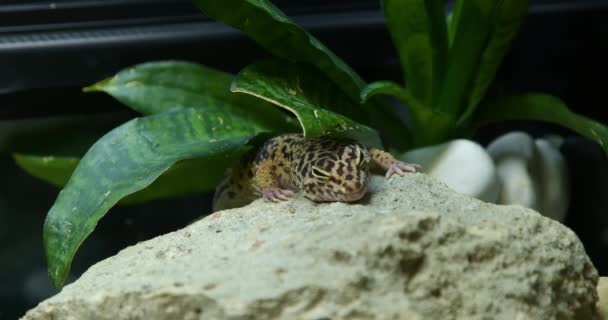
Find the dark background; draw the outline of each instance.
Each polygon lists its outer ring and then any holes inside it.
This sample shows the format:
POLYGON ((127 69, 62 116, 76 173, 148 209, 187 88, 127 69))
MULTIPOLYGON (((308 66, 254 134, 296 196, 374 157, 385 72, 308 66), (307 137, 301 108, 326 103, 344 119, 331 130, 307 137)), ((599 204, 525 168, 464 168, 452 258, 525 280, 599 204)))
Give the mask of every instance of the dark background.
MULTIPOLYGON (((180 59, 195 61, 227 71, 236 72, 254 60, 265 57, 266 53, 237 31, 210 21, 187 1, 154 0, 58 1, 31 1, 0 1, 0 320, 16 318, 54 292, 47 280, 41 235, 44 218, 58 192, 56 188, 29 176, 17 168, 8 152, 20 148, 19 142, 33 132, 73 127, 94 132, 115 126, 136 115, 106 95, 81 93, 82 87, 113 74, 124 67, 149 60, 180 59)), ((551 93, 561 98, 575 111, 604 122, 608 122, 605 92, 608 50, 608 1, 562 0, 544 1, 536 0, 518 38, 502 66, 491 91, 495 93, 512 93, 534 91, 551 93)), ((368 81, 384 79, 400 80, 400 67, 388 35, 377 0, 328 1, 324 0, 276 0, 276 4, 348 62, 368 81)), ((555 132, 567 137, 562 149, 568 161, 572 183, 571 207, 566 222, 582 239, 588 252, 601 274, 607 274, 608 261, 602 254, 608 248, 607 187, 608 167, 605 157, 598 147, 564 129, 544 124, 524 122, 513 122, 485 127, 475 138, 483 143, 508 130, 523 129, 536 136, 555 132)), ((102 221, 77 254, 70 279, 75 279, 92 264, 131 244, 180 228, 209 210, 209 194, 173 200, 165 200, 135 207, 115 207, 102 221)))

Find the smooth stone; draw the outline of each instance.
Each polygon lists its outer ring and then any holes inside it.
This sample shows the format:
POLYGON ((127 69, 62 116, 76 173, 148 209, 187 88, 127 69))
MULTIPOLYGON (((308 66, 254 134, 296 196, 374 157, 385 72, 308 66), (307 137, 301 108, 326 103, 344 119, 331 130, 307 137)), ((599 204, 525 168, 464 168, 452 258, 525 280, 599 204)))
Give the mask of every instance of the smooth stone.
POLYGON ((487 146, 486 150, 495 161, 502 158, 513 157, 523 158, 524 160, 529 161, 534 157, 535 148, 533 140, 526 132, 515 131, 500 136, 494 140, 487 146))
POLYGON ((513 132, 500 136, 487 146, 487 150, 495 163, 501 187, 498 204, 516 204, 537 210, 543 214, 559 221, 563 221, 568 208, 569 200, 568 172, 564 158, 559 149, 560 137, 553 137, 533 140, 531 136, 523 132, 513 132))
POLYGON ((536 157, 531 168, 532 172, 531 175, 537 179, 538 192, 539 198, 537 210, 543 214, 558 221, 564 221, 567 212, 569 207, 570 193, 568 168, 564 157, 557 146, 551 140, 545 139, 535 139, 536 152, 536 157))
POLYGON ((496 202, 500 191, 500 186, 493 161, 482 146, 475 142, 463 139, 460 139, 433 146, 412 150, 405 153, 400 156, 401 160, 422 165, 422 171, 444 183, 455 191, 468 195, 487 202, 496 202))
POLYGON ((538 208, 538 203, 535 185, 529 173, 528 164, 533 157, 534 153, 534 143, 531 137, 527 134, 523 132, 512 132, 501 136, 488 145, 487 151, 494 161, 501 186, 500 194, 497 203, 502 204, 515 204, 534 209, 538 208))
POLYGON ((528 162, 522 158, 511 156, 496 160, 497 174, 501 183, 501 191, 497 203, 501 204, 520 205, 529 208, 538 209, 538 202, 535 185, 528 171, 528 162))

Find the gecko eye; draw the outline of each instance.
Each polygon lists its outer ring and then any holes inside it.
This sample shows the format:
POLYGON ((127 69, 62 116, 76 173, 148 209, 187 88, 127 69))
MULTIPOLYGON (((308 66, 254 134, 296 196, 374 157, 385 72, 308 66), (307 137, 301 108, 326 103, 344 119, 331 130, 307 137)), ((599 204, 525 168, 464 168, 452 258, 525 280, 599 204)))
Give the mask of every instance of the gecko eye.
POLYGON ((326 180, 330 178, 331 174, 328 172, 313 166, 311 172, 314 177, 324 180, 326 180))
POLYGON ((357 150, 358 150, 357 166, 361 166, 364 165, 365 161, 365 154, 362 150, 358 148, 357 150))
POLYGON ((360 148, 359 148, 355 146, 354 148, 356 151, 356 157, 354 162, 355 162, 358 167, 362 162, 363 160, 363 156, 361 151, 360 148))

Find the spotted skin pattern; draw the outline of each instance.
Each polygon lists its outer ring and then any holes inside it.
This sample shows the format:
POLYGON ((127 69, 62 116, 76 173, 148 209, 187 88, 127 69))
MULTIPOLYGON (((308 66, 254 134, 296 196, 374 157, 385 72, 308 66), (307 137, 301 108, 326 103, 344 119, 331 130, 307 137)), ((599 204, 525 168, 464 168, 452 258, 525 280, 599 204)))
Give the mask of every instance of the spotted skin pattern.
POLYGON ((260 197, 273 202, 286 200, 297 192, 302 193, 308 199, 321 202, 332 201, 350 202, 359 200, 365 195, 371 164, 375 164, 386 171, 387 179, 394 174, 402 175, 406 172, 414 172, 421 167, 396 160, 390 153, 374 148, 368 148, 352 140, 323 136, 306 140, 301 134, 286 134, 269 139, 259 150, 250 152, 241 158, 234 167, 228 170, 226 177, 216 190, 213 206, 214 211, 244 206, 260 197))

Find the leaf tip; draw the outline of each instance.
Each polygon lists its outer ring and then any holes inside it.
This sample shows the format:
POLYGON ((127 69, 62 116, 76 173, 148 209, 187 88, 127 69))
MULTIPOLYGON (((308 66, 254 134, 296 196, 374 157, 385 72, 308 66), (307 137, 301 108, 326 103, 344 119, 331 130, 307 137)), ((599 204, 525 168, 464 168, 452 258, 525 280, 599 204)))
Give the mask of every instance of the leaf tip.
POLYGON ((57 273, 51 272, 49 269, 48 275, 51 282, 54 288, 58 289, 58 290, 62 289, 63 286, 65 281, 65 276, 61 276, 57 273))
POLYGON ((236 84, 236 77, 235 80, 232 81, 229 87, 230 92, 234 92, 232 93, 239 92, 239 87, 237 82, 236 84))
POLYGON ((88 86, 82 88, 82 91, 86 93, 103 91, 103 90, 102 86, 98 83, 88 86))
POLYGON ((58 261, 51 256, 47 250, 48 277, 52 284, 56 289, 61 289, 63 286, 68 274, 70 266, 69 265, 65 265, 59 261, 58 261))
POLYGON ((83 92, 87 93, 91 92, 95 92, 106 91, 110 87, 108 84, 113 81, 116 77, 117 76, 113 76, 115 77, 107 78, 91 85, 87 86, 82 89, 83 92))
POLYGON ((359 98, 360 98, 360 101, 358 101, 362 104, 365 104, 369 99, 371 96, 370 94, 371 90, 369 90, 369 86, 366 86, 361 90, 359 98))
POLYGON ((62 288, 69 272, 71 261, 71 257, 66 261, 60 253, 61 251, 57 246, 57 231, 54 227, 54 224, 49 221, 49 217, 52 213, 53 208, 51 208, 43 226, 43 242, 47 265, 47 271, 49 279, 54 287, 58 289, 62 288))
POLYGON ((86 92, 85 93, 97 91, 97 89, 95 85, 91 85, 91 86, 84 87, 82 88, 82 92, 86 92))

